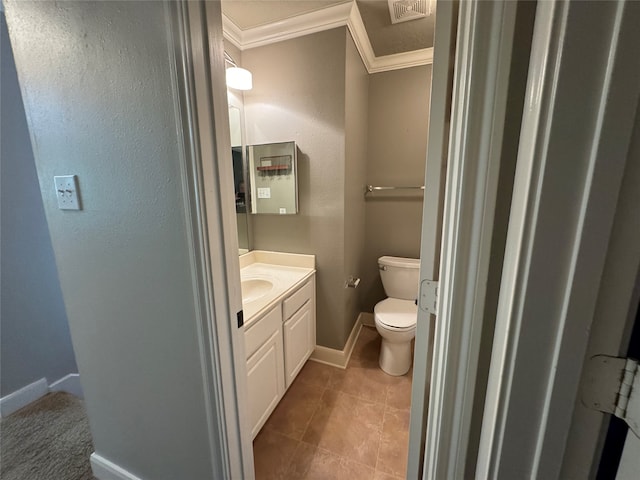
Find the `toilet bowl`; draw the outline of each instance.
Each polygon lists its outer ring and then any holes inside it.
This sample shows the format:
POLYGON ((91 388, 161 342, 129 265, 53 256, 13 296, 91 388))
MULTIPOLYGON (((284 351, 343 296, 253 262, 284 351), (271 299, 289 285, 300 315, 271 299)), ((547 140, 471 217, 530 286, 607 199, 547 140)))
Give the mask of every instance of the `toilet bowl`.
POLYGON ((390 375, 399 376, 406 374, 410 369, 412 361, 411 342, 415 336, 416 329, 417 307, 413 301, 389 298, 378 303, 374 309, 375 326, 382 339, 379 357, 379 364, 382 370, 390 375))
POLYGON ((379 360, 379 364, 382 370, 389 375, 398 376, 406 374, 411 367, 412 359, 411 342, 415 336, 417 317, 417 307, 415 303, 418 291, 419 273, 419 259, 385 256, 378 259, 380 273, 385 292, 390 297, 377 303, 374 309, 375 326, 382 338, 379 360))

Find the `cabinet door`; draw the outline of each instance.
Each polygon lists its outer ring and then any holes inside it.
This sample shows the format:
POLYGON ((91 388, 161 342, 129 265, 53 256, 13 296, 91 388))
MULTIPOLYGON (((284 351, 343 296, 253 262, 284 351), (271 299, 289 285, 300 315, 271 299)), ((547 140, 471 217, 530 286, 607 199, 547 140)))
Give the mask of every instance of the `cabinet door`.
POLYGON ((256 436, 280 400, 284 392, 284 375, 282 333, 279 328, 258 350, 247 362, 248 382, 248 401, 252 439, 256 436))
POLYGON ((315 348, 315 323, 312 308, 313 303, 310 299, 297 313, 284 323, 284 347, 286 382, 286 388, 288 388, 315 348))

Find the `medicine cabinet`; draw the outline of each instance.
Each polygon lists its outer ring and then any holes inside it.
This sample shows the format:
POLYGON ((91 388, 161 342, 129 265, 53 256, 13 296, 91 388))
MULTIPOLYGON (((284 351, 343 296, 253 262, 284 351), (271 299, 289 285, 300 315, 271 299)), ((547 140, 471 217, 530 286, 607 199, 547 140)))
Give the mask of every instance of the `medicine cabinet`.
POLYGON ((298 210, 297 163, 297 150, 295 142, 283 142, 259 145, 251 145, 247 147, 251 192, 251 214, 277 214, 281 215, 296 214, 298 210))

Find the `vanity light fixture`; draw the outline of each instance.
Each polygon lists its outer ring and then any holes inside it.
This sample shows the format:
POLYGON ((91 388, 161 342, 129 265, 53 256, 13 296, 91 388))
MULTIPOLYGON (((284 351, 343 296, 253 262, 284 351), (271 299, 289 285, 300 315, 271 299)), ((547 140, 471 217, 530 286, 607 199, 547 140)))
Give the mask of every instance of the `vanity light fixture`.
POLYGON ((225 62, 230 64, 232 66, 226 69, 226 85, 230 88, 240 90, 252 90, 252 75, 250 71, 239 67, 228 53, 224 51, 225 62))

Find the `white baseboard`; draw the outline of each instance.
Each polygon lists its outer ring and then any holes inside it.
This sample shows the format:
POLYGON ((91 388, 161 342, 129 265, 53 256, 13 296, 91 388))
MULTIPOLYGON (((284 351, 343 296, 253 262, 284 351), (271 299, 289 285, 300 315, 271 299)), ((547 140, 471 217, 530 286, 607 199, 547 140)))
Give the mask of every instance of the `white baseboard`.
POLYGON ((343 349, 339 350, 317 345, 314 351, 311 355, 310 360, 340 368, 345 369, 348 364, 351 355, 357 339, 362 327, 361 319, 362 313, 358 317, 343 349))
POLYGON ((74 374, 69 374, 64 377, 53 383, 49 387, 49 391, 61 391, 69 393, 79 398, 84 398, 82 388, 80 382, 80 376, 76 373, 72 373, 74 374))
POLYGON ((42 378, 4 397, 0 398, 0 416, 5 417, 29 404, 48 393, 48 387, 46 378, 42 378))
POLYGON ((359 318, 363 326, 366 326, 375 328, 375 325, 374 314, 369 312, 361 312, 359 318))
POLYGON ((80 382, 79 374, 73 373, 66 376, 48 385, 46 378, 42 378, 4 397, 0 398, 0 417, 5 417, 37 400, 50 392, 64 391, 73 395, 79 398, 84 398, 80 382))
POLYGON ((94 452, 91 454, 90 461, 93 474, 98 480, 141 480, 140 478, 134 475, 117 465, 94 452))

